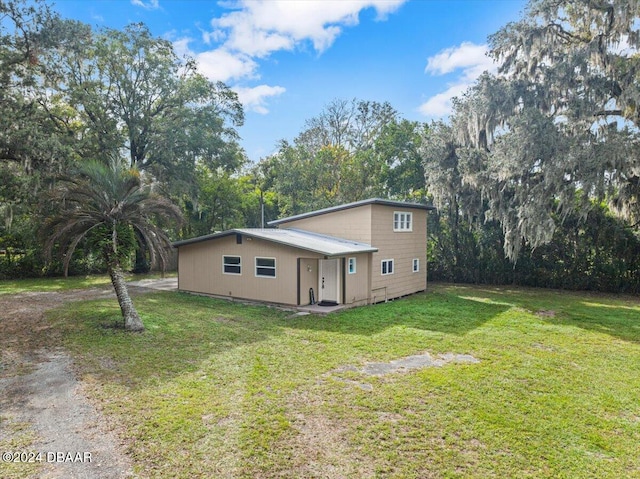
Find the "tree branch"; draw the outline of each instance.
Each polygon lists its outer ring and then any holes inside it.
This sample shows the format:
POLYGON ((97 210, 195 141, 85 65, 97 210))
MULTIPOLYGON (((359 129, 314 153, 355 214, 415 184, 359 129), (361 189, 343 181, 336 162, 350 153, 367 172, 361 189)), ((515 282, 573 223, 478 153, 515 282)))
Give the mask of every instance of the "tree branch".
POLYGON ((594 113, 594 116, 598 117, 599 116, 623 116, 624 113, 623 110, 601 110, 594 113))

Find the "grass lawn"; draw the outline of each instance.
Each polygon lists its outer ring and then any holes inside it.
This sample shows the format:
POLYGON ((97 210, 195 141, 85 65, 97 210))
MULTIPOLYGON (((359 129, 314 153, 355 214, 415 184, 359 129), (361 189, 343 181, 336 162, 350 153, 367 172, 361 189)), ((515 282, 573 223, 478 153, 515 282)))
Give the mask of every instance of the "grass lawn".
MULTIPOLYGON (((0 295, 7 294, 17 294, 32 291, 59 292, 71 290, 110 285, 111 281, 108 275, 90 275, 86 276, 71 276, 66 278, 61 277, 9 280, 0 280, 0 295)), ((132 275, 127 275, 127 280, 132 281, 157 277, 161 274, 151 273, 153 274, 132 275)), ((175 273, 167 273, 165 277, 175 276, 175 273)))
POLYGON ((504 478, 611 478, 640 477, 640 302, 632 298, 539 290, 431 285, 430 292, 390 303, 356 309, 324 317, 308 316, 289 320, 286 312, 177 293, 146 294, 134 298, 148 331, 142 334, 126 333, 112 326, 121 321, 115 300, 74 303, 49 313, 49 319, 64 331, 65 344, 77 361, 88 390, 126 440, 140 477, 207 478, 265 477, 504 478), (453 364, 379 376, 367 376, 357 370, 366 363, 387 361, 425 352, 473 354, 479 364, 453 364))

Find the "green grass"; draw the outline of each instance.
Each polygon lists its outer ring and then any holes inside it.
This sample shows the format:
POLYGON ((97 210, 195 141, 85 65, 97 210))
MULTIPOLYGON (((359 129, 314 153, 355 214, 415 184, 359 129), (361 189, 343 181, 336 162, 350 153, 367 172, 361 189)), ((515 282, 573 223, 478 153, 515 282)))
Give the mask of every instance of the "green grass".
POLYGON ((78 276, 65 278, 61 277, 51 278, 40 278, 12 280, 4 280, 0 281, 0 295, 5 294, 16 294, 33 291, 52 292, 60 292, 75 289, 79 289, 106 285, 110 283, 109 277, 105 275, 92 275, 90 276, 78 276))
MULTIPOLYGON (((36 278, 12 280, 0 280, 0 295, 7 294, 16 294, 33 291, 46 292, 61 292, 70 290, 104 286, 110 284, 110 279, 108 275, 89 275, 87 276, 80 276, 45 278, 36 278)), ((151 278, 160 277, 160 274, 155 274, 133 275, 127 275, 127 280, 132 281, 151 278)), ((172 276, 172 274, 167 274, 166 277, 172 276)))
POLYGON ((616 478, 640 476, 640 400, 640 303, 632 298, 519 289, 463 287, 436 285, 428 293, 385 304, 360 308, 325 317, 309 316, 289 320, 286 312, 176 293, 145 294, 134 298, 148 331, 134 335, 113 327, 120 322, 116 301, 74 303, 51 313, 49 319, 64 331, 65 345, 75 357, 91 394, 128 441, 128 451, 141 477, 242 477, 527 478, 616 478), (471 354, 481 361, 477 364, 454 364, 373 378, 341 367, 394 359, 427 351, 434 355, 447 352, 471 354))

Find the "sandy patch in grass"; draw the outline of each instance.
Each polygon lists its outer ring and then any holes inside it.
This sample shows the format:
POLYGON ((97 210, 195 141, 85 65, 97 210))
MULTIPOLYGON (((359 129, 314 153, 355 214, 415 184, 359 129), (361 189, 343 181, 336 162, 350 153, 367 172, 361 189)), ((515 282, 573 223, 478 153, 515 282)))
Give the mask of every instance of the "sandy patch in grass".
POLYGON ((112 289, 108 288, 93 288, 84 290, 75 290, 63 292, 30 292, 13 295, 0 295, 0 378, 27 372, 37 363, 46 359, 46 351, 60 342, 60 332, 45 319, 45 312, 60 306, 68 302, 114 297, 112 289))
POLYGON ((427 352, 421 354, 409 356, 387 362, 375 362, 367 363, 361 368, 351 365, 343 366, 333 371, 333 373, 354 372, 363 374, 369 376, 380 376, 394 373, 403 372, 430 367, 441 367, 450 363, 459 364, 475 364, 481 361, 469 354, 444 353, 434 356, 427 352))
POLYGON ((26 434, 31 438, 26 445, 21 442, 21 450, 34 453, 42 452, 44 459, 37 467, 37 476, 32 476, 32 469, 14 468, 15 464, 0 464, 0 478, 10 473, 15 477, 110 479, 132 477, 132 467, 117 437, 109 428, 104 418, 88 399, 75 375, 70 357, 58 347, 60 343, 60 331, 46 319, 45 312, 69 302, 115 297, 110 287, 59 292, 32 292, 0 296, 0 410, 2 410, 4 426, 0 432, 0 443, 6 452, 26 434), (47 452, 80 453, 84 462, 67 462, 47 461, 47 452), (85 454, 90 453, 91 459, 89 463, 85 454), (8 427, 20 423, 20 428, 8 427))
POLYGON ((109 431, 103 418, 87 400, 71 369, 71 359, 64 353, 60 351, 53 353, 40 353, 41 359, 46 355, 46 360, 37 364, 31 373, 0 380, 0 393, 2 410, 15 422, 27 424, 36 437, 35 441, 28 447, 28 451, 42 454, 41 470, 37 473, 39 478, 96 478, 113 479, 131 477, 131 466, 115 436, 109 431), (62 452, 82 459, 76 462, 56 459, 50 454, 62 452))
MULTIPOLYGON (((291 424, 292 434, 276 447, 280 450, 285 450, 292 459, 289 469, 282 471, 281 476, 288 477, 323 478, 327 479, 353 477, 367 478, 376 476, 375 462, 361 453, 348 437, 355 432, 356 425, 348 421, 344 422, 323 413, 323 398, 309 391, 298 391, 291 396, 287 408, 292 414, 291 424)), ((425 353, 401 358, 387 362, 367 363, 361 367, 346 365, 322 375, 322 377, 352 384, 370 393, 374 389, 371 384, 340 377, 340 373, 355 373, 367 376, 379 376, 410 371, 427 367, 440 367, 450 364, 475 364, 481 362, 471 355, 448 353, 436 355, 425 353)), ((399 413, 382 411, 379 417, 380 422, 396 425, 405 418, 399 413)), ((421 477, 432 477, 426 472, 421 477)))
POLYGON ((285 442, 279 446, 290 450, 291 463, 290 468, 279 475, 285 477, 323 478, 324 479, 353 477, 366 478, 375 476, 371 463, 353 447, 348 438, 349 430, 346 425, 321 413, 320 399, 307 392, 303 393, 294 393, 289 402, 289 407, 296 412, 291 422, 293 434, 285 442))
POLYGON ((357 454, 350 445, 346 438, 346 430, 339 423, 319 414, 300 416, 293 424, 298 433, 293 442, 294 447, 299 453, 299 457, 305 460, 297 467, 298 477, 331 478, 356 477, 373 477, 373 472, 368 464, 361 458, 357 454))

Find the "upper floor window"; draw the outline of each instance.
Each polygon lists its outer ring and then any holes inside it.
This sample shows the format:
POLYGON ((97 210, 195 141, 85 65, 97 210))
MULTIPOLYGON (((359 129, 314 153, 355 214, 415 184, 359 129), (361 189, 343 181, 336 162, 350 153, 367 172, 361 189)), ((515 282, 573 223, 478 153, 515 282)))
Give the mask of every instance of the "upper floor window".
POLYGON ((412 231, 412 213, 408 212, 394 212, 393 231, 412 231))

